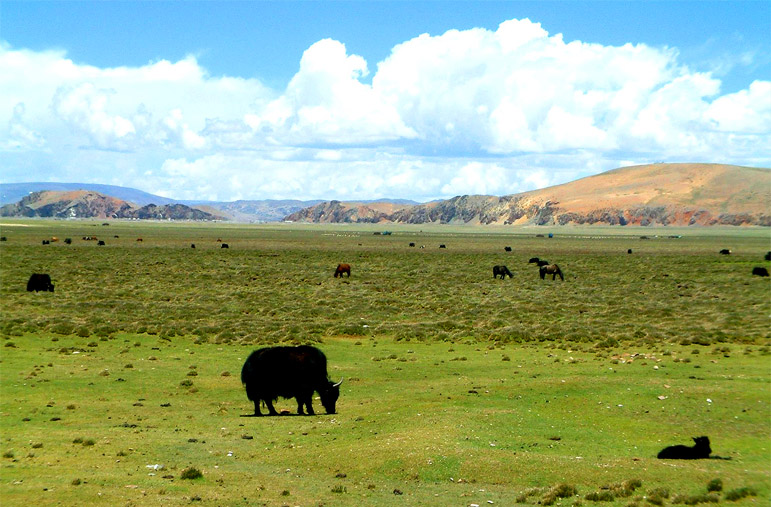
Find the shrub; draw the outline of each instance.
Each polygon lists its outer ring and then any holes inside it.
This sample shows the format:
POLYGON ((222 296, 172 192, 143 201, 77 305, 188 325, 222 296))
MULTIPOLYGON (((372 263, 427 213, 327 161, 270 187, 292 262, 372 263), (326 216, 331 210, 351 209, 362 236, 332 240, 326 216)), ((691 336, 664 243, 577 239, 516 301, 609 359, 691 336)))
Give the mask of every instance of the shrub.
POLYGON ((194 467, 188 467, 181 472, 180 478, 186 480, 192 480, 197 479, 203 477, 203 473, 194 467))
POLYGON ((730 501, 737 501, 748 496, 756 496, 757 492, 752 488, 748 487, 740 488, 728 491, 725 495, 725 500, 730 501))
POLYGON ((721 479, 717 478, 712 480, 707 484, 707 491, 710 492, 717 492, 722 491, 723 487, 723 484, 721 479))

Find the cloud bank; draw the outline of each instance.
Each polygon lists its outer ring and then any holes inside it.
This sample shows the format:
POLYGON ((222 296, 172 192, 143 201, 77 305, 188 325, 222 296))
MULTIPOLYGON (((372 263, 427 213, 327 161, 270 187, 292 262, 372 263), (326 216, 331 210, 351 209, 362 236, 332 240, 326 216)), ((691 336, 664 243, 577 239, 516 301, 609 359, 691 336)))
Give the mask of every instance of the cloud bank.
POLYGON ((526 19, 505 21, 496 29, 451 30, 437 37, 424 34, 395 46, 388 57, 371 69, 362 57, 348 53, 342 41, 320 40, 304 51, 297 72, 284 90, 272 90, 256 79, 211 75, 191 56, 176 62, 161 60, 138 67, 101 68, 72 62, 63 51, 33 51, 0 45, 0 149, 4 162, 5 181, 80 181, 125 185, 179 199, 233 200, 243 198, 370 199, 388 196, 425 200, 462 194, 508 194, 559 183, 624 165, 657 161, 703 161, 767 167, 771 158, 771 81, 756 81, 736 93, 721 93, 721 81, 709 73, 694 72, 678 61, 678 50, 635 44, 607 46, 579 41, 565 42, 560 34, 551 35, 539 24, 526 19))

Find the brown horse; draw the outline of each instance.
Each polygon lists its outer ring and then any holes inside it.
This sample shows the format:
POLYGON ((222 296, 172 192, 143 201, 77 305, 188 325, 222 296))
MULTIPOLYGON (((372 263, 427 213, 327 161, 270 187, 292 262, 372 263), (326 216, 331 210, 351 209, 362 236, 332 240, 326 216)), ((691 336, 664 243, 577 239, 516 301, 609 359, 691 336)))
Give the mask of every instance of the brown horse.
POLYGON ((337 266, 333 277, 337 278, 338 276, 342 278, 343 274, 346 272, 349 278, 351 273, 351 268, 350 264, 342 263, 337 266))
POLYGON ((558 274, 564 282, 564 277, 562 272, 558 265, 554 264, 550 265, 544 265, 539 268, 539 274, 541 279, 543 280, 547 274, 552 274, 553 278, 551 279, 555 280, 558 274))
POLYGON ((504 280, 507 275, 511 278, 513 278, 513 276, 509 269, 504 265, 497 265, 493 267, 493 274, 494 278, 499 277, 504 280))

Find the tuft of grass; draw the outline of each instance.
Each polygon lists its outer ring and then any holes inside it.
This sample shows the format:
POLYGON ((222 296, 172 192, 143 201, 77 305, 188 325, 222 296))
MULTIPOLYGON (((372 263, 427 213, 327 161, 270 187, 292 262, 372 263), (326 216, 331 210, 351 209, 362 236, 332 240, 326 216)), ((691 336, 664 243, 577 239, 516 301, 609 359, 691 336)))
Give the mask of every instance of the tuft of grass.
POLYGON ((187 480, 193 480, 198 479, 203 477, 203 473, 195 467, 188 467, 182 471, 180 475, 180 479, 187 480))
POLYGON ((724 498, 727 501, 737 501, 750 496, 757 496, 757 492, 754 488, 748 487, 743 487, 741 488, 734 489, 725 493, 724 498))
POLYGON ((721 479, 720 478, 716 478, 712 480, 707 484, 707 491, 710 492, 719 492, 723 490, 723 483, 721 479))

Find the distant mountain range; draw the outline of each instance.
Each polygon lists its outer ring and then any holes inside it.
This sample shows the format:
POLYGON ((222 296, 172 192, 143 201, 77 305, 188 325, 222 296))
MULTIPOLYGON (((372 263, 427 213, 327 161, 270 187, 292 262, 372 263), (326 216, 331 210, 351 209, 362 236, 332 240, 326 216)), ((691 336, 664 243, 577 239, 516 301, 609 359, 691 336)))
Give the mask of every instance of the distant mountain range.
POLYGON ((65 218, 70 219, 80 218, 125 219, 189 220, 206 221, 222 219, 223 217, 181 204, 165 204, 161 205, 149 204, 142 206, 93 191, 83 190, 73 190, 71 191, 48 191, 34 192, 21 199, 18 203, 5 205, 0 210, 0 216, 65 218))
POLYGON ((771 169, 712 164, 651 164, 617 169, 557 186, 506 196, 465 195, 423 204, 405 200, 387 200, 350 202, 328 201, 271 200, 222 202, 198 201, 178 201, 119 186, 65 183, 30 183, 0 184, 1 203, 0 216, 39 216, 69 218, 111 218, 197 220, 227 220, 243 222, 272 222, 281 220, 316 223, 372 223, 526 225, 603 224, 612 225, 756 225, 771 226, 771 169))
POLYGON ((305 222, 485 224, 489 225, 552 225, 579 224, 636 225, 756 225, 771 226, 771 170, 718 164, 653 164, 616 169, 561 185, 502 197, 474 195, 457 196, 451 199, 416 205, 370 204, 329 201, 291 214, 285 220, 305 222))
MULTIPOLYGON (((242 200, 230 202, 176 200, 155 195, 135 189, 126 187, 85 183, 64 183, 31 182, 27 183, 8 183, 0 184, 0 206, 17 203, 34 192, 49 191, 69 192, 81 190, 94 192, 141 207, 151 205, 159 206, 170 205, 183 205, 206 212, 221 220, 229 220, 241 222, 270 222, 281 221, 284 217, 305 207, 315 205, 324 201, 316 200, 303 201, 299 200, 242 200)), ((11 215, 12 211, 7 210, 5 216, 22 216, 20 215, 11 215)), ((97 210, 94 217, 99 218, 97 210)))

